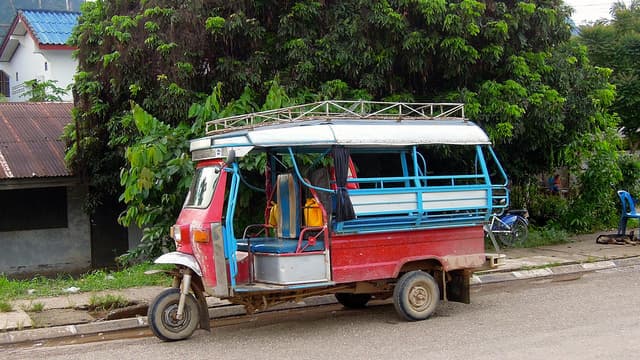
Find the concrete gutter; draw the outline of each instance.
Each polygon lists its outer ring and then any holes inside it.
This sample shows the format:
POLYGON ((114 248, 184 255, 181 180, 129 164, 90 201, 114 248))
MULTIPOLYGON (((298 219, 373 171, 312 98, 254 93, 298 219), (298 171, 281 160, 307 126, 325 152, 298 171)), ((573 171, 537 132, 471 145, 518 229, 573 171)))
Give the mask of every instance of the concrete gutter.
MULTIPOLYGON (((0 346, 20 343, 44 341, 59 338, 91 335, 103 333, 144 328, 148 327, 146 315, 138 317, 73 325, 11 331, 0 333, 0 346)), ((471 286, 480 286, 484 284, 492 284, 513 281, 517 281, 587 273, 595 271, 640 265, 640 256, 584 263, 575 263, 564 265, 531 269, 519 269, 511 271, 491 271, 474 274, 471 280, 471 286)), ((245 314, 243 306, 237 305, 228 305, 223 302, 217 302, 209 310, 210 319, 241 315, 245 314)), ((302 304, 285 304, 269 310, 271 311, 332 304, 336 303, 333 296, 328 295, 306 299, 302 304)))
POLYGON ((531 269, 523 269, 506 272, 502 272, 498 271, 481 273, 472 275, 471 286, 478 285, 487 284, 511 281, 550 277, 564 275, 576 274, 601 270, 640 265, 640 256, 634 257, 582 263, 572 263, 563 265, 542 267, 531 269))

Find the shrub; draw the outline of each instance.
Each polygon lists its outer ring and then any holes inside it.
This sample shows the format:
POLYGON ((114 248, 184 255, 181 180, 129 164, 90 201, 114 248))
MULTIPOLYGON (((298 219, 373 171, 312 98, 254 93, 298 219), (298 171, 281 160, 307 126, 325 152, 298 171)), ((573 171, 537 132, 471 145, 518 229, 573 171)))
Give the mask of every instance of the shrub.
POLYGON ((618 158, 618 165, 622 174, 622 180, 617 185, 618 190, 622 189, 627 191, 635 196, 640 196, 640 159, 638 155, 634 154, 624 153, 618 158))
POLYGON ((561 223, 568 211, 568 200, 559 196, 550 194, 544 189, 535 184, 530 184, 525 186, 514 186, 511 190, 511 208, 526 208, 529 213, 529 219, 531 223, 540 226, 546 226, 550 224, 554 224, 561 223))

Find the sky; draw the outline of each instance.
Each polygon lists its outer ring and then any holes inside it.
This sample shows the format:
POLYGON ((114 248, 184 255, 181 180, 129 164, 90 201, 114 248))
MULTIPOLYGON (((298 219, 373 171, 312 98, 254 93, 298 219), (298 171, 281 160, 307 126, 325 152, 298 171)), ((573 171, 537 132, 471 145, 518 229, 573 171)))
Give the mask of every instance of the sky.
MULTIPOLYGON (((597 20, 601 18, 605 18, 610 19, 611 17, 609 13, 610 8, 615 1, 613 0, 565 0, 564 2, 574 8, 574 13, 572 17, 576 25, 580 25, 597 20)), ((623 1, 628 5, 630 4, 630 0, 623 1)))

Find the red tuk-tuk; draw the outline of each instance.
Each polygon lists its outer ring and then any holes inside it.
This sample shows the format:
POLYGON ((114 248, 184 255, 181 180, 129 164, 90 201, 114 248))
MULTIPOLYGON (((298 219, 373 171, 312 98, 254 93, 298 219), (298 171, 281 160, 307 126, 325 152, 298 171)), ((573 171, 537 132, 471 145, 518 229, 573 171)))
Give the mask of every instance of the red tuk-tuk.
POLYGON ((508 203, 507 178, 491 147, 487 134, 465 117, 462 104, 398 103, 355 101, 325 101, 316 103, 215 120, 207 123, 207 136, 191 142, 190 149, 196 165, 195 175, 183 208, 171 232, 177 251, 161 255, 155 263, 175 264, 173 287, 160 293, 149 306, 148 320, 154 335, 166 341, 188 338, 197 328, 210 329, 205 294, 243 305, 249 313, 281 303, 318 295, 335 294, 337 301, 346 307, 364 307, 370 299, 392 298, 396 311, 407 320, 423 320, 433 314, 440 299, 469 303, 469 283, 472 272, 480 267, 495 265, 495 258, 485 255, 483 226, 496 207, 506 207, 508 203), (261 223, 238 228, 236 210, 240 192, 262 191, 264 219, 261 223), (246 182, 240 170, 239 160, 254 153, 264 156, 265 189, 257 189, 246 182))

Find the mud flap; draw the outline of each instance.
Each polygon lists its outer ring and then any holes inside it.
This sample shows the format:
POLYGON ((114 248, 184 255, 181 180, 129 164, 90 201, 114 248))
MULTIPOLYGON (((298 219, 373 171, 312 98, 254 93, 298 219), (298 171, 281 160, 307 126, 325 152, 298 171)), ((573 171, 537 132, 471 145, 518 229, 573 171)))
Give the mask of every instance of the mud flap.
POLYGON ((447 283, 447 297, 449 301, 458 302, 469 304, 470 302, 470 283, 471 271, 467 270, 456 270, 448 273, 450 279, 447 283))
POLYGON ((191 289, 195 296, 199 307, 199 328, 210 332, 210 322, 207 303, 204 294, 204 290, 201 278, 197 277, 191 282, 191 289))
POLYGON ((199 323, 199 328, 210 332, 210 322, 207 303, 205 298, 202 292, 196 293, 196 297, 199 307, 199 312, 200 316, 199 323))

